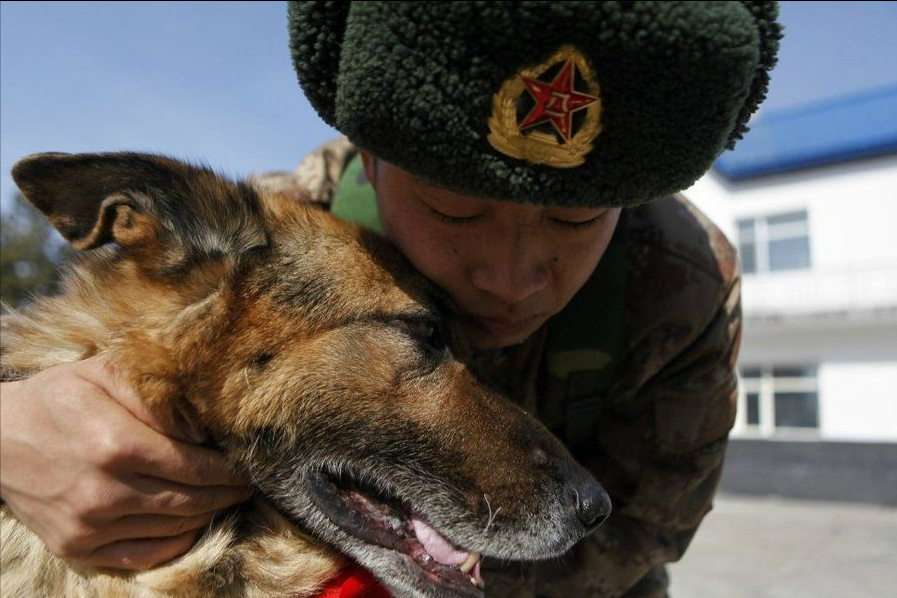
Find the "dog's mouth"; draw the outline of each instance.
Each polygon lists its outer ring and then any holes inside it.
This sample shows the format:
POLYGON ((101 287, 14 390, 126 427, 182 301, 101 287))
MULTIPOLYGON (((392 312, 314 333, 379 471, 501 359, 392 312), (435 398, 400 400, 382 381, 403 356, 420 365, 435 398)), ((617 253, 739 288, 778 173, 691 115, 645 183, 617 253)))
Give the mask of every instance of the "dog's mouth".
POLYGON ((415 565, 419 580, 459 595, 482 598, 484 585, 480 572, 480 554, 455 546, 401 500, 391 497, 371 486, 345 476, 336 476, 323 472, 310 477, 310 494, 317 507, 335 524, 347 533, 365 542, 392 550, 404 556, 415 565))

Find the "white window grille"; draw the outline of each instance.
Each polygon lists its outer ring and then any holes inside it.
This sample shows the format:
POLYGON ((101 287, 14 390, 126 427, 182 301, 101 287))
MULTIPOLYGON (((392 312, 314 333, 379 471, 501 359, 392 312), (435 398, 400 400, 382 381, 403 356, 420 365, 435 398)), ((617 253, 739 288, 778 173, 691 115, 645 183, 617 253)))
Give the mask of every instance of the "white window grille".
POLYGON ((814 432, 819 430, 819 406, 817 370, 816 366, 764 366, 742 368, 740 373, 739 400, 736 430, 764 437, 786 434, 814 432))
POLYGON ((806 210, 797 212, 737 220, 739 250, 743 272, 749 274, 790 270, 807 269, 811 268, 809 230, 806 210))

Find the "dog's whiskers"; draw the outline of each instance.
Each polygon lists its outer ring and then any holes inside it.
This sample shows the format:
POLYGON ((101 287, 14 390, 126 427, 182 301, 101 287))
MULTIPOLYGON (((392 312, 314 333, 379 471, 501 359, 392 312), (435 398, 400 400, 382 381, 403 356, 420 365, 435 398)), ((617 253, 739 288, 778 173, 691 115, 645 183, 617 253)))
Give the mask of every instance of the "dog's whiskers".
POLYGON ((255 455, 261 438, 257 435, 252 441, 248 448, 247 453, 246 465, 251 483, 255 484, 259 478, 254 469, 256 459, 255 455))
POLYGON ((487 495, 485 494, 483 495, 489 511, 489 517, 486 525, 484 530, 484 534, 488 534, 489 529, 494 521, 496 517, 501 509, 501 507, 499 507, 493 512, 487 495))

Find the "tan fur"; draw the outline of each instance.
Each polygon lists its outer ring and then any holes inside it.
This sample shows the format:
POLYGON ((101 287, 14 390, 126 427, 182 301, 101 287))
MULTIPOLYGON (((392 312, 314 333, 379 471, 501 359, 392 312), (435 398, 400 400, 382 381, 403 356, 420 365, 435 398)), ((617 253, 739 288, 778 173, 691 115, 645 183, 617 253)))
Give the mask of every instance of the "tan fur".
POLYGON ((2 511, 2 574, 0 578, 0 594, 5 598, 170 598, 267 598, 302 597, 314 594, 344 563, 341 557, 298 530, 269 507, 261 503, 257 505, 257 526, 251 536, 237 538, 233 518, 214 524, 187 555, 152 570, 134 574, 116 574, 74 566, 52 555, 41 542, 10 514, 5 507, 2 511))
POLYGON ((446 598, 457 594, 434 586, 400 553, 344 529, 315 499, 315 480, 345 473, 403 501, 458 545, 501 558, 544 558, 562 553, 585 532, 572 507, 566 478, 585 475, 557 440, 520 409, 483 387, 453 355, 465 352, 462 345, 452 340, 451 351, 430 337, 437 327, 455 339, 454 327, 438 308, 439 295, 391 246, 367 233, 284 196, 228 182, 207 171, 161 157, 132 154, 41 154, 21 160, 13 170, 18 185, 76 247, 95 250, 68 273, 60 296, 39 299, 24 312, 12 312, 2 318, 2 370, 4 377, 31 375, 52 366, 100 354, 122 368, 149 408, 200 421, 235 468, 250 477, 261 496, 214 522, 190 553, 150 571, 125 575, 80 568, 55 557, 3 506, 0 593, 6 598, 303 598, 313 595, 347 561, 335 548, 352 556, 406 598, 446 598))
MULTIPOLYGON (((235 518, 215 522, 187 555, 150 571, 134 574, 115 574, 72 566, 55 556, 3 506, 0 510, 0 557, 0 595, 6 598, 301 598, 314 594, 345 563, 345 559, 299 530, 262 501, 255 501, 241 516, 252 520, 251 534, 237 537, 235 518)), ((188 317, 216 320, 215 313, 184 314, 184 289, 220 284, 221 268, 214 265, 194 274, 174 291, 148 281, 132 263, 124 262, 111 269, 78 268, 62 296, 41 298, 26 312, 13 311, 2 318, 3 370, 30 375, 54 365, 103 354, 128 371, 139 394, 151 404, 165 404, 181 390, 168 348, 158 341, 188 317)), ((207 335, 205 329, 197 339, 179 333, 182 351, 193 352, 207 335)), ((246 330, 251 337, 264 338, 272 321, 246 330)), ((228 324, 217 313, 219 326, 228 324)))

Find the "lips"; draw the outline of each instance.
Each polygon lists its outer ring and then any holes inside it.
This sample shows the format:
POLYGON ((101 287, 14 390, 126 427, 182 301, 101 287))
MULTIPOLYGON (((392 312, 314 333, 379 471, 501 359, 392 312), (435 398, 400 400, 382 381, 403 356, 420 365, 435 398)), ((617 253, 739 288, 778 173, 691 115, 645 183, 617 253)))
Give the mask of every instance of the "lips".
MULTIPOLYGON (((420 582, 439 587, 459 598, 483 598, 484 583, 480 571, 480 553, 462 548, 452 543, 406 504, 376 488, 347 475, 333 475, 322 472, 309 478, 308 483, 311 498, 322 512, 345 532, 364 542, 386 548, 404 556, 416 566, 415 571, 420 582)), ((375 576, 383 572, 371 569, 375 576)))
POLYGON ((486 333, 492 336, 513 336, 526 331, 541 317, 541 313, 536 315, 520 318, 514 318, 510 319, 506 318, 473 317, 472 321, 477 328, 486 333))

